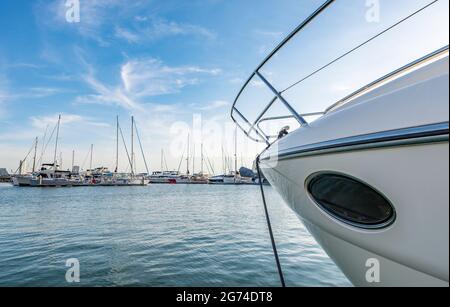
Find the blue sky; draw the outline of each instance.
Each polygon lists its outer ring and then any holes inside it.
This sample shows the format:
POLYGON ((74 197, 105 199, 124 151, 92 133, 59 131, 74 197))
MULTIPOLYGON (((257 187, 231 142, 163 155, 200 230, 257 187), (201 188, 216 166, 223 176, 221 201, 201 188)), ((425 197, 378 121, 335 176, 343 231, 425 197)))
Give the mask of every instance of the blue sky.
MULTIPOLYGON (((86 167, 86 158, 90 144, 94 144, 94 164, 113 168, 115 157, 115 118, 118 114, 129 146, 130 116, 135 115, 151 170, 160 169, 161 148, 165 150, 169 169, 177 169, 186 146, 187 134, 191 133, 191 155, 195 154, 199 168, 200 142, 205 142, 205 154, 211 159, 217 174, 222 170, 222 146, 226 156, 232 156, 234 128, 229 117, 231 104, 241 86, 255 68, 282 39, 321 4, 323 0, 164 0, 80 0, 80 23, 68 23, 66 17, 66 0, 0 1, 0 167, 15 168, 28 151, 35 137, 42 139, 45 131, 51 132, 59 114, 63 117, 60 145, 65 169, 70 165, 72 150, 76 151, 75 164, 86 167)), ((285 97, 301 112, 319 111, 367 83, 448 43, 448 1, 442 0, 434 5, 363 48, 312 78, 285 92, 285 97)), ((428 4, 433 0, 354 0, 352 7, 345 1, 338 1, 315 22, 320 26, 309 26, 299 37, 284 48, 261 72, 280 90, 294 82, 408 15, 428 4), (372 21, 366 17, 375 6, 380 15, 372 21)), ((247 113, 258 113, 263 108, 255 103, 257 98, 272 99, 256 79, 249 90, 251 94, 242 109, 247 113)), ((239 163, 249 166, 261 147, 249 142, 239 132, 238 145, 239 163)), ((128 163, 122 146, 120 157, 120 169, 125 171, 128 163)), ((53 162, 51 142, 43 158, 44 162, 53 162)), ((137 158, 138 171, 144 171, 143 160, 137 158)))
MULTIPOLYGON (((65 0, 40 1, 17 0, 0 2, 0 138, 0 166, 13 168, 26 153, 34 137, 43 135, 48 125, 53 125, 59 113, 63 114, 63 126, 61 132, 61 150, 67 160, 74 148, 81 161, 92 142, 96 145, 95 162, 110 165, 114 158, 114 122, 116 114, 120 116, 124 132, 129 129, 129 115, 135 115, 153 168, 159 168, 160 150, 164 147, 169 153, 170 142, 167 131, 173 122, 184 121, 191 125, 193 113, 201 114, 204 119, 213 119, 222 123, 228 121, 230 105, 243 81, 271 49, 322 1, 288 0, 279 1, 241 0, 176 0, 162 1, 80 0, 81 23, 67 23, 65 0)), ((179 158, 168 156, 172 169, 177 165, 179 158)), ((232 151, 230 144, 226 144, 227 152, 232 151)), ((247 156, 251 162, 253 152, 247 156)))

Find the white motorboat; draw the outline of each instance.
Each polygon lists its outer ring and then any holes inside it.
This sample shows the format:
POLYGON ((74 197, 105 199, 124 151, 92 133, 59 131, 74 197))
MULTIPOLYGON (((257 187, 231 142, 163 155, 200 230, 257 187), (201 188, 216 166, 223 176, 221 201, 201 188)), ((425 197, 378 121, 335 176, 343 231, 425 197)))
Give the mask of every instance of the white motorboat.
POLYGON ((26 187, 31 185, 31 182, 34 177, 35 173, 36 163, 37 149, 38 143, 38 139, 37 137, 33 143, 32 148, 34 150, 33 163, 33 167, 31 172, 26 173, 26 161, 32 150, 30 150, 25 158, 26 159, 21 160, 18 168, 15 175, 12 176, 11 180, 14 186, 21 187, 26 187))
POLYGON ((30 174, 28 175, 20 175, 14 176, 12 177, 12 181, 14 186, 22 186, 20 187, 26 186, 30 186, 31 182, 31 181, 33 178, 34 177, 30 174))
POLYGON ((383 13, 377 22, 369 23, 363 2, 327 1, 278 46, 256 70, 238 95, 232 109, 232 117, 247 136, 268 146, 260 156, 260 166, 265 176, 288 204, 299 216, 309 231, 355 286, 449 286, 449 53, 448 46, 449 2, 444 0, 432 1, 382 1, 383 13), (255 79, 267 87, 255 86, 255 79), (290 126, 290 134, 285 127, 288 121, 290 126), (251 102, 260 101, 259 107, 251 102))
POLYGON ((209 182, 209 176, 203 173, 199 173, 197 174, 193 174, 190 178, 189 182, 187 183, 194 184, 208 184, 209 182))
POLYGON ((35 187, 62 187, 71 186, 75 183, 70 180, 70 176, 71 172, 67 171, 59 170, 58 165, 52 164, 43 164, 39 172, 35 173, 32 177, 31 175, 28 186, 35 187))
POLYGON ((16 175, 18 176, 13 176, 12 181, 13 186, 18 187, 27 187, 31 186, 31 181, 35 178, 31 175, 16 175))
POLYGON ((215 176, 209 178, 208 181, 209 184, 234 185, 246 185, 255 184, 255 183, 251 177, 243 177, 238 174, 231 173, 231 174, 215 176))
POLYGON ((117 173, 106 172, 100 174, 102 175, 95 177, 95 183, 92 183, 92 185, 107 186, 148 186, 149 182, 145 175, 134 175, 126 173, 117 173))
POLYGON ((190 181, 188 176, 184 176, 179 174, 179 172, 165 171, 155 171, 149 176, 148 177, 149 182, 153 184, 178 184, 189 183, 190 181))
POLYGON ((233 174, 229 174, 227 175, 220 175, 211 177, 208 179, 208 183, 211 184, 222 184, 220 185, 229 184, 234 184, 235 182, 235 177, 233 174))

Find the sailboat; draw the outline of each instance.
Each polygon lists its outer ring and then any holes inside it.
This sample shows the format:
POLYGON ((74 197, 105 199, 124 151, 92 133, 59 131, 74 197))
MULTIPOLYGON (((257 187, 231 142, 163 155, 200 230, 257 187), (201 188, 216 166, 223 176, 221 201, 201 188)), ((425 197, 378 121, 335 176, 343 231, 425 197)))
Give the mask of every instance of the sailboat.
MULTIPOLYGON (((43 163, 38 169, 38 164, 40 164, 45 151, 46 145, 44 146, 45 141, 43 143, 41 158, 37 162, 37 157, 38 137, 33 144, 34 151, 33 160, 33 164, 31 173, 24 173, 25 166, 25 162, 31 151, 30 151, 25 159, 21 161, 19 168, 19 175, 13 176, 13 185, 23 187, 54 187, 77 186, 83 185, 83 180, 79 175, 73 172, 59 169, 61 168, 57 160, 57 156, 61 119, 61 115, 59 115, 57 123, 52 133, 52 137, 56 130, 56 135, 54 157, 53 163, 43 163)), ((60 155, 60 161, 63 159, 60 155)), ((43 139, 45 140, 45 134, 43 139)))
POLYGON ((383 2, 383 17, 376 22, 353 2, 328 0, 292 32, 256 69, 237 96, 232 109, 232 118, 249 138, 267 145, 257 160, 266 178, 295 212, 313 236, 355 286, 449 286, 449 6, 448 0, 429 1, 403 0, 383 2), (263 87, 253 86, 257 80, 263 87), (259 106, 256 102, 267 102, 259 106))
POLYGON ((223 173, 222 175, 218 175, 208 178, 208 184, 231 185, 250 185, 255 184, 252 177, 242 177, 238 169, 237 141, 237 125, 234 132, 234 170, 230 170, 232 169, 231 160, 225 153, 223 146, 222 147, 222 153, 223 173))
POLYGON ((161 171, 155 171, 149 176, 148 177, 149 182, 153 184, 174 184, 178 183, 176 179, 180 176, 179 172, 171 171, 167 170, 167 162, 166 164, 164 149, 162 149, 161 152, 161 171), (163 166, 166 165, 166 167, 163 166))
POLYGON ((101 178, 99 185, 104 186, 145 186, 149 184, 149 181, 146 174, 136 174, 136 168, 134 146, 134 137, 136 132, 136 136, 137 135, 142 155, 148 174, 148 170, 147 161, 144 152, 142 144, 135 121, 134 116, 131 117, 131 154, 129 154, 121 128, 120 127, 119 118, 117 115, 116 122, 116 149, 115 156, 116 160, 114 173, 104 169, 99 171, 101 178), (123 143, 129 163, 130 173, 119 173, 119 135, 121 135, 123 143))
POLYGON ((32 147, 25 158, 24 159, 20 161, 19 166, 16 172, 16 173, 17 174, 12 176, 12 182, 14 186, 30 186, 32 180, 36 170, 36 159, 38 143, 38 138, 36 138, 33 143, 32 147), (25 163, 28 158, 28 157, 33 150, 34 148, 33 163, 33 168, 31 172, 32 173, 26 173, 26 170, 25 163))
POLYGON ((56 133, 53 163, 42 164, 41 168, 38 172, 34 173, 30 181, 29 186, 34 187, 61 187, 72 186, 73 184, 69 179, 71 172, 69 171, 60 170, 57 158, 59 139, 61 120, 61 115, 59 114, 58 119, 56 126, 56 133))
POLYGON ((193 184, 208 184, 209 177, 208 176, 205 172, 204 166, 205 162, 205 159, 203 147, 203 142, 201 145, 201 155, 200 157, 201 161, 200 166, 201 164, 201 168, 199 173, 195 173, 195 145, 194 148, 194 154, 192 158, 193 166, 193 174, 190 179, 190 183, 193 184))

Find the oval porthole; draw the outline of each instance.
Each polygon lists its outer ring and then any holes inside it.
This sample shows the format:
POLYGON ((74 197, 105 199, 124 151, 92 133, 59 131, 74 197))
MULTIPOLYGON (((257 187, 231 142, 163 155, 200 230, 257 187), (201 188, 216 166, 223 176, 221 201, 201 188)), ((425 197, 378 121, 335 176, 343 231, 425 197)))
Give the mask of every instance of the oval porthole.
POLYGON ((371 187, 352 178, 343 175, 335 174, 322 174, 315 175, 310 181, 307 186, 309 192, 311 196, 321 208, 339 220, 357 227, 371 229, 379 229, 390 225, 395 219, 395 210, 389 201, 382 195, 371 187))

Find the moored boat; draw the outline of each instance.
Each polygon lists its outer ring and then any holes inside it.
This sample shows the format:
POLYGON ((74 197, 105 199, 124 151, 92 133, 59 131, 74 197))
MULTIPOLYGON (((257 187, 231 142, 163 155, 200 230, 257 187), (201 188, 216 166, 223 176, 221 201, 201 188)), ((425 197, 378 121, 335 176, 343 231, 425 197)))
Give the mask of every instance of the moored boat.
POLYGON ((265 176, 300 218, 310 232, 351 281, 356 286, 449 286, 449 146, 449 96, 448 1, 383 1, 383 19, 376 23, 357 24, 358 18, 365 13, 344 1, 327 1, 280 44, 256 70, 240 92, 233 106, 232 117, 247 136, 268 146, 259 157, 260 166, 265 176), (261 101, 262 96, 268 102, 251 113, 248 102, 261 101), (256 79, 267 87, 257 89, 251 86, 256 79))

